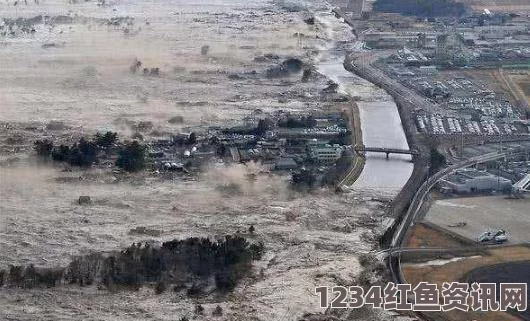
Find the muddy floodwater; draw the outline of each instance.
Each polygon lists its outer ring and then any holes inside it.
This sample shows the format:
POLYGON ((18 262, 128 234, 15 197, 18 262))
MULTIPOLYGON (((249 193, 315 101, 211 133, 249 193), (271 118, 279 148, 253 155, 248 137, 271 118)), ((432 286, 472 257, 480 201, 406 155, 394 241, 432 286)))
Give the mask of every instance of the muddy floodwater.
POLYGON ((265 1, 198 1, 112 1, 106 6, 97 6, 96 1, 75 1, 71 4, 62 0, 47 0, 38 5, 31 0, 28 5, 13 5, 13 1, 1 1, 0 7, 2 18, 31 18, 43 16, 44 22, 32 26, 35 32, 23 33, 15 31, 14 35, 0 38, 1 65, 0 82, 1 120, 13 122, 47 122, 51 120, 65 121, 71 126, 82 126, 85 130, 109 129, 127 133, 131 121, 150 121, 158 132, 178 130, 183 127, 204 124, 224 124, 242 117, 258 107, 269 111, 280 107, 285 110, 306 108, 305 104, 296 101, 280 104, 274 94, 284 90, 280 83, 260 79, 248 81, 227 81, 230 73, 249 75, 270 64, 269 60, 260 64, 255 58, 268 53, 283 56, 303 56, 304 52, 293 35, 306 29, 302 20, 293 20, 295 14, 280 11, 265 1), (160 68, 160 77, 144 77, 141 71, 132 75, 129 68, 135 59, 139 59, 143 68, 160 68), (183 116, 184 124, 169 124, 168 119, 175 116, 183 116), (207 54, 200 53, 203 46, 208 46, 207 54))
MULTIPOLYGON (((32 147, 35 140, 44 138, 69 142, 105 129, 117 131, 120 139, 130 139, 141 123, 150 125, 142 134, 147 141, 206 126, 230 126, 255 113, 276 111, 311 112, 330 107, 317 96, 327 85, 327 77, 339 83, 345 94, 362 97, 359 104, 366 143, 406 146, 393 103, 384 92, 343 70, 344 49, 354 45, 348 28, 331 14, 331 5, 318 1, 243 1, 239 0, 169 1, 155 0, 89 1, 42 0, 0 1, 0 19, 17 19, 24 29, 17 27, 0 36, 0 220, 0 270, 12 265, 32 264, 38 267, 64 267, 74 256, 122 249, 134 242, 161 242, 195 236, 215 238, 238 232, 254 242, 264 242, 266 252, 262 260, 255 262, 254 275, 240 284, 229 297, 210 296, 198 300, 170 290, 157 296, 149 285, 137 291, 110 292, 96 286, 23 289, 0 287, 0 320, 179 320, 183 317, 193 318, 195 305, 200 303, 209 314, 219 304, 225 313, 217 320, 297 320, 306 312, 322 312, 314 288, 319 285, 353 284, 362 270, 358 255, 374 250, 390 199, 378 191, 395 193, 404 182, 412 166, 393 156, 387 161, 371 154, 358 184, 362 189, 341 194, 325 189, 303 194, 289 188, 288 177, 270 174, 259 164, 209 165, 196 177, 170 180, 152 173, 117 175, 112 167, 82 170, 38 160, 32 147), (315 73, 310 82, 302 82, 299 75, 276 80, 261 76, 273 63, 267 57, 297 57, 317 66, 322 75, 315 73), (143 68, 159 68, 157 75, 131 72, 131 64, 140 60, 143 68), (386 132, 376 131, 377 117, 382 117, 386 132), (79 205, 78 196, 90 196, 91 204, 79 205), (317 12, 317 23, 310 25, 303 20, 317 12), (131 232, 139 230, 156 231, 151 236, 131 232), (252 224, 256 233, 246 232, 252 224)), ((389 312, 367 311, 364 320, 395 320, 389 312)))

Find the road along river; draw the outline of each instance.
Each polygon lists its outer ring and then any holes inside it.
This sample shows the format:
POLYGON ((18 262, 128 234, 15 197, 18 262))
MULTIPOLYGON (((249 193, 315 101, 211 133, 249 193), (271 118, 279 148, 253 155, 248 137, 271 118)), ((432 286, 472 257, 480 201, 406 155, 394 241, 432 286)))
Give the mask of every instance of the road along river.
MULTIPOLYGON (((328 45, 321 49, 320 59, 317 65, 318 71, 338 84, 341 91, 356 100, 359 110, 363 140, 364 146, 375 147, 388 147, 404 149, 409 149, 398 112, 397 107, 390 95, 376 86, 344 69, 343 64, 345 56, 348 51, 362 50, 356 40, 350 26, 330 12, 318 12, 315 16, 317 21, 326 31, 328 38, 328 45)), ((379 153, 367 153, 366 163, 360 176, 352 187, 355 189, 372 190, 396 195, 409 178, 412 172, 413 166, 410 155, 391 155, 387 160, 385 154, 379 153)))

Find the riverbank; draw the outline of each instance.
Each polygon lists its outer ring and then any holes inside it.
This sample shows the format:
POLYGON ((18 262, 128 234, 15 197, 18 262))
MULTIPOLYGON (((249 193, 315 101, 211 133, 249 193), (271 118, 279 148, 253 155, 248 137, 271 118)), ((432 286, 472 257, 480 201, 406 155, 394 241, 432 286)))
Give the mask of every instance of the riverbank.
MULTIPOLYGON (((398 110, 402 125, 407 141, 409 148, 420 151, 420 156, 413 159, 414 166, 411 175, 392 203, 391 212, 393 217, 398 217, 405 211, 417 189, 426 178, 428 174, 428 160, 425 155, 428 155, 429 148, 424 144, 419 142, 415 134, 416 130, 411 114, 414 107, 410 100, 406 99, 407 95, 403 95, 394 89, 391 83, 384 81, 384 74, 381 78, 382 73, 370 64, 373 60, 364 61, 360 66, 355 64, 356 57, 351 53, 345 57, 344 64, 344 68, 349 71, 385 90, 393 98, 398 110)), ((355 27, 354 21, 338 8, 332 10, 336 16, 342 18, 352 29, 353 34, 359 35, 355 27)))
MULTIPOLYGON (((365 158, 354 152, 353 156, 352 161, 350 168, 345 172, 343 177, 337 184, 337 188, 342 190, 346 189, 354 183, 358 179, 362 172, 365 164, 365 158)), ((351 109, 349 115, 350 118, 349 121, 351 133, 351 145, 355 146, 363 144, 363 141, 361 125, 359 108, 356 102, 350 102, 351 109)))
MULTIPOLYGON (((354 103, 355 124, 353 124, 360 133, 352 145, 361 144, 373 147, 395 147, 408 149, 407 140, 400 119, 397 108, 391 96, 368 81, 345 69, 344 60, 348 53, 358 50, 358 42, 351 27, 335 12, 319 12, 315 14, 315 20, 325 28, 330 40, 329 44, 322 50, 317 65, 317 70, 338 85, 338 90, 342 93, 349 96, 354 103)), ((365 157, 354 158, 353 162, 342 183, 352 190, 359 192, 366 192, 387 197, 393 197, 398 194, 409 178, 412 171, 412 166, 409 155, 392 155, 389 160, 380 154, 368 152, 365 157)))
POLYGON ((382 73, 370 64, 356 64, 356 58, 353 54, 346 57, 344 64, 345 69, 354 73, 387 91, 392 96, 395 101, 409 148, 420 151, 420 156, 413 158, 414 167, 411 175, 399 193, 394 199, 392 203, 392 216, 398 217, 405 211, 417 189, 426 178, 428 173, 428 158, 424 155, 428 155, 428 147, 416 138, 414 124, 410 114, 414 106, 389 83, 384 81, 385 77, 380 74, 382 73))

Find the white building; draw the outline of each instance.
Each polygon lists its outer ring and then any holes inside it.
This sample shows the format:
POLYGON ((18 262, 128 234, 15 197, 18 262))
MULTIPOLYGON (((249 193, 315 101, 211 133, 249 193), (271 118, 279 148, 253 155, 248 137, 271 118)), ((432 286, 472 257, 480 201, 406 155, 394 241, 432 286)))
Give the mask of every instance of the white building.
POLYGON ((491 174, 487 172, 474 170, 464 170, 450 176, 446 179, 440 182, 440 185, 443 190, 449 190, 455 193, 470 193, 490 191, 494 190, 499 191, 511 190, 512 184, 510 180, 502 177, 491 174))
POLYGON ((339 159, 342 155, 343 147, 337 144, 333 145, 326 144, 317 145, 311 146, 311 156, 321 163, 332 163, 339 159))

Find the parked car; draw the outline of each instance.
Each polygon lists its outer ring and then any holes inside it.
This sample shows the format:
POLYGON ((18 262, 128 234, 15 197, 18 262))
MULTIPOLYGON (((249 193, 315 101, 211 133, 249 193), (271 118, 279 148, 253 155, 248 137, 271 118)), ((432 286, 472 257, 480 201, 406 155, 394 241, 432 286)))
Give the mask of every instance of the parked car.
POLYGON ((487 231, 482 234, 478 237, 477 242, 482 243, 492 242, 499 243, 503 243, 507 241, 508 239, 507 235, 505 230, 501 229, 500 229, 496 231, 487 231))

